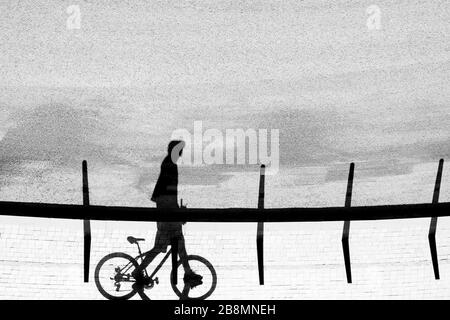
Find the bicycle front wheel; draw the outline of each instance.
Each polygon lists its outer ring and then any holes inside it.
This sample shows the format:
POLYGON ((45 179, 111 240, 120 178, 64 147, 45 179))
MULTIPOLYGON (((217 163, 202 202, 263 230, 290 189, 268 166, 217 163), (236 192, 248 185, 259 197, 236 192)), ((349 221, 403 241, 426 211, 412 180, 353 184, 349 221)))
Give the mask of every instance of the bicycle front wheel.
POLYGON ((138 266, 137 262, 134 258, 127 254, 119 252, 109 254, 100 260, 95 270, 95 283, 100 293, 106 298, 112 300, 127 300, 134 296, 137 292, 132 287, 135 281, 131 274, 138 266))
POLYGON ((182 267, 180 268, 182 264, 181 260, 178 261, 177 266, 177 284, 174 284, 172 280, 172 271, 170 275, 171 285, 175 293, 180 299, 201 300, 208 298, 212 294, 216 287, 217 283, 217 275, 215 270, 211 263, 203 257, 194 255, 188 255, 187 259, 192 270, 203 277, 202 281, 203 283, 194 288, 190 288, 187 284, 185 284, 183 279, 184 271, 182 267))

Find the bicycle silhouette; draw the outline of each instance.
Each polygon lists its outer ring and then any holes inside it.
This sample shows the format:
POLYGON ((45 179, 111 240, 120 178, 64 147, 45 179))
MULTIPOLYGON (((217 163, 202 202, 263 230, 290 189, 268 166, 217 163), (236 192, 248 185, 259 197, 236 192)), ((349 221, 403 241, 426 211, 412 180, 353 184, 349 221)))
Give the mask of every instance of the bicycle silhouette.
MULTIPOLYGON (((134 257, 122 252, 117 252, 109 254, 102 258, 97 265, 95 271, 95 284, 102 295, 106 298, 112 300, 128 300, 138 292, 144 300, 149 298, 144 294, 144 296, 133 288, 133 284, 136 282, 131 273, 139 266, 138 259, 142 262, 148 252, 142 253, 139 242, 146 240, 129 236, 127 239, 132 244, 136 244, 138 249, 139 255, 134 257)), ((188 284, 184 283, 183 279, 178 277, 183 272, 178 272, 178 268, 182 265, 182 261, 178 260, 176 264, 177 272, 177 277, 176 282, 173 271, 171 269, 170 280, 172 289, 179 298, 184 300, 189 299, 201 300, 205 299, 211 295, 215 289, 217 284, 217 274, 211 263, 204 258, 196 255, 187 255, 188 262, 196 272, 203 276, 202 284, 192 289, 188 284), (177 285, 184 286, 181 290, 177 285)), ((149 279, 149 283, 144 289, 150 289, 159 284, 159 279, 155 276, 164 264, 171 254, 172 250, 170 248, 159 264, 149 276, 145 268, 144 273, 149 279)))

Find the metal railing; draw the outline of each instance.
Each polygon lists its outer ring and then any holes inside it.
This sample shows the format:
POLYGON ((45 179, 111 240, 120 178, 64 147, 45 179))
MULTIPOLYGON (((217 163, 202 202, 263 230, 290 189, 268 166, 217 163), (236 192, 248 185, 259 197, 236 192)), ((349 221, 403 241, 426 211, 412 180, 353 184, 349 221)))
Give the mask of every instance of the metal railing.
MULTIPOLYGON (((258 208, 219 208, 215 209, 187 208, 162 209, 156 208, 104 206, 91 205, 89 201, 89 192, 87 162, 83 161, 82 167, 83 195, 83 205, 42 203, 14 202, 0 201, 0 215, 42 218, 75 219, 83 220, 84 238, 84 281, 89 282, 89 270, 91 246, 91 232, 90 220, 129 221, 177 221, 200 222, 241 222, 257 223, 256 241, 257 245, 257 259, 260 285, 264 285, 264 263, 263 252, 264 222, 301 222, 344 221, 342 241, 344 260, 348 284, 352 282, 349 238, 350 232, 350 220, 377 220, 394 219, 431 218, 430 228, 428 236, 435 279, 439 279, 439 272, 438 257, 435 237, 438 217, 450 216, 450 202, 444 203, 439 203, 439 197, 444 161, 442 158, 439 162, 432 202, 420 204, 368 206, 360 206, 352 207, 351 202, 355 165, 351 162, 344 207, 306 208, 276 208, 264 209, 265 166, 261 165, 258 204, 258 208)), ((176 266, 177 249, 175 245, 172 260, 172 269, 176 272, 176 266)))

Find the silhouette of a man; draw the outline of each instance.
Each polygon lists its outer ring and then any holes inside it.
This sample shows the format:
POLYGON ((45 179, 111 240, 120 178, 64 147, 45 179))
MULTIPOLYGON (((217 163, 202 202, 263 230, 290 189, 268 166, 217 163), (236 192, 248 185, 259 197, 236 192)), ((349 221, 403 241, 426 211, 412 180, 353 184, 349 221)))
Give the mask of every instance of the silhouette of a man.
MULTIPOLYGON (((189 264, 187 259, 187 255, 184 238, 182 231, 182 226, 183 222, 157 222, 157 232, 154 247, 148 252, 141 265, 132 273, 136 280, 136 284, 140 290, 150 279, 146 279, 143 274, 143 270, 150 264, 159 253, 167 251, 167 246, 171 244, 171 239, 178 239, 178 252, 185 271, 184 281, 192 285, 201 284, 201 276, 194 273, 189 264)), ((168 153, 161 165, 161 170, 151 198, 156 204, 157 208, 179 208, 178 203, 178 168, 176 162, 182 154, 183 149, 185 145, 184 141, 174 140, 168 144, 168 153)))

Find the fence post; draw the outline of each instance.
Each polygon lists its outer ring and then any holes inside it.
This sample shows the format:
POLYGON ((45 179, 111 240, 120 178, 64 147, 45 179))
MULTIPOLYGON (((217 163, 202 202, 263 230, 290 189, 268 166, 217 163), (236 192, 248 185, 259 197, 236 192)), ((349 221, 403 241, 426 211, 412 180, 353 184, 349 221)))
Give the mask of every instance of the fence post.
MULTIPOLYGON (((437 223, 438 217, 432 217, 431 219, 428 237, 434 273, 436 281, 440 279, 439 271, 438 258, 436 244, 436 240, 435 236, 436 236, 437 223)), ((442 177, 443 169, 444 159, 440 159, 438 167, 438 170, 435 185, 433 196, 432 203, 435 204, 439 202, 440 189, 442 177)))
MULTIPOLYGON (((260 285, 264 285, 264 261, 263 256, 264 249, 263 245, 264 235, 264 222, 258 222, 257 227, 257 255, 258 263, 259 279, 260 285)), ((264 197, 265 193, 264 189, 265 185, 265 165, 263 164, 260 168, 260 181, 259 186, 258 205, 258 209, 264 209, 264 197)))
MULTIPOLYGON (((342 242, 344 258, 346 271, 347 281, 348 283, 352 283, 351 266, 349 243, 350 221, 345 221, 344 224, 342 238, 342 242)), ((355 164, 351 162, 349 172, 347 190, 346 194, 345 207, 347 208, 351 207, 352 193, 353 182, 354 174, 354 170, 355 164)))
MULTIPOLYGON (((89 270, 90 262, 91 240, 91 229, 90 220, 84 219, 83 223, 84 239, 84 282, 89 282, 89 270)), ((83 206, 90 206, 89 196, 88 173, 87 165, 87 161, 85 159, 82 163, 82 169, 83 191, 83 206)))

